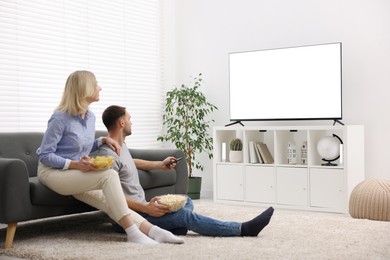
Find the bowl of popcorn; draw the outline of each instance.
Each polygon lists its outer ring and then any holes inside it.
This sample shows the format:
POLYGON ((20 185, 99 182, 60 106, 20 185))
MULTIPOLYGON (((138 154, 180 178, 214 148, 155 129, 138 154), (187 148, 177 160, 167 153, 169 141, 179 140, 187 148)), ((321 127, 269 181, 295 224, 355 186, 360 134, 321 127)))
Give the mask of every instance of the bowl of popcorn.
POLYGON ((157 202, 160 204, 168 206, 170 210, 174 212, 180 210, 186 204, 187 200, 187 196, 175 194, 169 194, 165 195, 159 196, 159 200, 157 202))
POLYGON ((102 170, 107 169, 114 163, 115 159, 113 156, 98 156, 91 158, 89 161, 97 168, 102 170))

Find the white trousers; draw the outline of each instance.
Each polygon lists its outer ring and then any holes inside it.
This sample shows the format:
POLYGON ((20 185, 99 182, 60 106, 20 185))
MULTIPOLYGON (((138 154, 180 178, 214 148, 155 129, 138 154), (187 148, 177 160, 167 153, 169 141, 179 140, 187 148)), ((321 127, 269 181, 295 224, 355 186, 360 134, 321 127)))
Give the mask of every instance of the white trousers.
POLYGON ((87 172, 83 172, 79 170, 62 170, 54 169, 39 162, 38 169, 38 178, 40 182, 61 195, 72 195, 77 199, 108 214, 108 216, 117 222, 123 217, 130 214, 132 219, 138 227, 145 219, 136 212, 128 208, 126 201, 120 182, 118 173, 114 170, 110 169, 99 171, 87 172))

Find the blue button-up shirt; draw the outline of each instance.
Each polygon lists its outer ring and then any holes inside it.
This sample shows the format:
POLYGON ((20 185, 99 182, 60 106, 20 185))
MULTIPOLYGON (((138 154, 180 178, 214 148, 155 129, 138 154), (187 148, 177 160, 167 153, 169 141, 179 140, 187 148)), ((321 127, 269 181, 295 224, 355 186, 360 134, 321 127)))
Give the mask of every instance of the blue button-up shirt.
POLYGON ((101 139, 95 139, 95 116, 92 112, 88 110, 83 120, 80 115, 75 116, 64 112, 58 111, 54 112, 48 122, 48 126, 43 138, 41 145, 37 150, 37 154, 40 162, 48 166, 58 169, 68 169, 71 160, 80 160, 83 155, 87 155, 96 150, 101 143, 101 139))

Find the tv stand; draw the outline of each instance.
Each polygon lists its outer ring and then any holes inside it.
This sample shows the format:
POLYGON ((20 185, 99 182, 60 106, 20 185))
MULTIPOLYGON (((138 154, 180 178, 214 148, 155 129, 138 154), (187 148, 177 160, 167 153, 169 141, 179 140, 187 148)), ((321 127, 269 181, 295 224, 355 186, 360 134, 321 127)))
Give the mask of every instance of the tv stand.
POLYGON ((237 124, 241 124, 239 125, 244 126, 244 124, 242 124, 242 122, 238 120, 238 121, 233 122, 229 124, 225 125, 225 127, 231 126, 237 124))
POLYGON ((340 123, 339 124, 344 126, 344 122, 343 124, 340 120, 335 119, 333 125, 333 127, 336 123, 340 123))
POLYGON ((213 197, 215 202, 265 207, 272 206, 279 208, 344 213, 348 213, 349 198, 354 187, 365 179, 364 164, 365 151, 364 146, 364 126, 358 125, 311 125, 269 126, 263 125, 242 127, 237 125, 229 128, 222 126, 213 128, 213 197), (341 156, 331 163, 338 165, 325 165, 321 155, 317 151, 317 146, 320 140, 331 135, 338 135, 343 142, 341 156), (274 161, 270 164, 255 162, 254 158, 258 158, 257 151, 250 148, 252 143, 260 143, 266 144, 274 161), (235 138, 241 138, 243 145, 243 157, 242 162, 230 162, 230 151, 229 142, 235 138), (294 143, 296 147, 296 162, 289 161, 288 152, 290 143, 294 143))

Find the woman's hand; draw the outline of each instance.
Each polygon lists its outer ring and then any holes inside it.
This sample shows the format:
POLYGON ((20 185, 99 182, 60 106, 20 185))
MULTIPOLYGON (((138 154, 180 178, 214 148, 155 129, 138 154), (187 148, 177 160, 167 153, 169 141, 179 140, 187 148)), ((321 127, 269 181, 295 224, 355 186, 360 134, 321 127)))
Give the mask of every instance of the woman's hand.
POLYGON ((69 164, 69 169, 77 169, 83 172, 85 172, 96 171, 97 169, 89 160, 91 159, 86 155, 85 155, 78 161, 71 161, 70 166, 69 164))
POLYGON ((118 142, 113 139, 109 137, 105 137, 104 139, 103 137, 103 143, 104 143, 108 146, 119 156, 120 156, 120 151, 121 147, 118 142))

